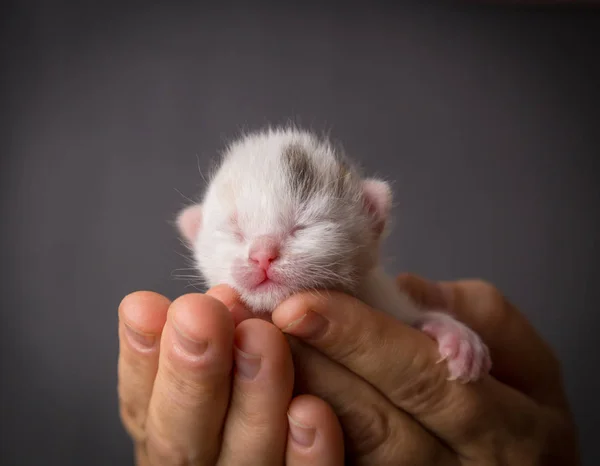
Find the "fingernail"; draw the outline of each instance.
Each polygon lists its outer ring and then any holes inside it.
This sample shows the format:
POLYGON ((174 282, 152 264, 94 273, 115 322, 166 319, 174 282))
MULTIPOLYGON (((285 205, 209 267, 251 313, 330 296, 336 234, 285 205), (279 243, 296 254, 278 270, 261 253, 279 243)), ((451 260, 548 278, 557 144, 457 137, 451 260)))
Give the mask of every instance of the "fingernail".
POLYGON ((261 355, 253 355, 245 352, 236 347, 235 348, 235 361, 237 372, 243 377, 251 380, 255 378, 260 368, 261 364, 261 355))
POLYGON ((195 355, 199 355, 205 352, 209 344, 205 340, 201 341, 195 340, 190 337, 173 323, 173 327, 177 338, 177 341, 184 351, 190 354, 195 355))
POLYGON ((291 417, 288 412, 288 415, 290 434, 293 440, 297 443, 305 447, 309 447, 313 445, 315 439, 316 433, 316 429, 312 427, 303 424, 297 421, 291 417))
POLYGON ((281 331, 303 338, 315 338, 321 335, 326 330, 328 322, 323 316, 313 311, 309 311, 301 317, 285 326, 281 331))
POLYGON ((293 321, 288 324, 281 330, 284 331, 284 332, 296 326, 302 322, 306 318, 307 314, 304 314, 299 318, 293 321))
POLYGON ((130 343, 135 347, 142 350, 148 350, 154 347, 156 343, 157 339, 155 335, 142 333, 137 331, 128 325, 129 324, 124 323, 125 332, 130 343))

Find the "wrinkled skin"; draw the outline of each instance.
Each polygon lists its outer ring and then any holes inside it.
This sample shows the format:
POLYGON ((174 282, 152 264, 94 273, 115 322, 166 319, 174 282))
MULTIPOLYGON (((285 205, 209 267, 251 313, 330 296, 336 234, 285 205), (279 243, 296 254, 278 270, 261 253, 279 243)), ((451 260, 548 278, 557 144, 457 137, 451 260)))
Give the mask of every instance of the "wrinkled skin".
POLYGON ((440 363, 434 340, 349 296, 333 292, 296 294, 281 304, 272 314, 272 323, 253 318, 239 302, 234 291, 224 285, 211 289, 207 295, 186 295, 172 303, 157 294, 141 292, 127 296, 120 307, 120 333, 119 388, 122 420, 135 445, 138 464, 251 465, 344 464, 344 448, 346 464, 375 465, 579 465, 576 433, 562 386, 560 367, 552 352, 519 311, 491 285, 477 280, 434 284, 408 274, 399 278, 397 283, 425 308, 446 308, 480 334, 490 350, 494 364, 491 375, 470 385, 447 380, 447 367, 440 363), (181 314, 196 338, 208 339, 219 356, 210 364, 203 358, 178 358, 171 320, 181 314), (234 343, 262 356, 259 377, 241 382, 237 371, 232 372, 234 343), (295 442, 284 413, 288 412, 317 434, 310 448, 295 442), (150 348, 143 349, 127 336, 125 323, 149 336, 150 348))

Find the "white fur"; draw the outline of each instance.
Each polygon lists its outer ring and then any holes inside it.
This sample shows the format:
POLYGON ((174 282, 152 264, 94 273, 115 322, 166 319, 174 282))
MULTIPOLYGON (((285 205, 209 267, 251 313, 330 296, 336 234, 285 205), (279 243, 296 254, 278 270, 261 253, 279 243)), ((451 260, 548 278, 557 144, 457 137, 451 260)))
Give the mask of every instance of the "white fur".
POLYGON ((222 162, 210 182, 201 205, 186 208, 179 214, 178 225, 181 233, 192 246, 196 263, 208 285, 227 284, 236 289, 245 303, 256 313, 271 312, 282 301, 294 292, 313 289, 338 289, 354 295, 372 307, 386 312, 407 323, 421 328, 437 339, 443 359, 448 358, 451 377, 474 381, 490 367, 488 350, 473 331, 446 314, 421 311, 407 295, 399 291, 395 283, 379 266, 379 246, 391 205, 391 191, 388 184, 380 180, 363 179, 351 164, 342 161, 328 141, 319 139, 310 133, 293 128, 278 128, 246 135, 230 145, 224 153, 222 162), (276 236, 281 242, 279 257, 272 262, 269 270, 274 274, 276 286, 256 289, 252 281, 244 284, 244 272, 256 270, 249 259, 249 250, 254 240, 264 235, 276 236), (289 163, 284 154, 289 145, 300 147, 304 155, 310 158, 316 180, 311 186, 321 186, 302 199, 294 189, 294 182, 289 163), (341 184, 344 189, 333 189, 341 184))
POLYGON ((327 287, 351 291, 366 273, 365 264, 375 265, 379 237, 371 230, 372 216, 364 206, 361 178, 354 172, 345 197, 336 199, 327 188, 312 197, 306 205, 300 205, 292 194, 289 177, 285 173, 282 151, 290 144, 299 144, 315 163, 324 186, 332 185, 339 174, 339 163, 330 144, 307 132, 290 129, 272 129, 248 135, 236 141, 228 147, 219 168, 212 178, 202 203, 202 226, 192 240, 196 263, 210 287, 224 282, 237 289, 245 302, 257 312, 272 311, 279 302, 297 290, 327 287), (265 234, 277 234, 285 237, 281 258, 275 265, 288 280, 287 289, 268 293, 252 293, 242 288, 233 278, 232 269, 234 260, 246 260, 252 239, 265 234), (240 241, 231 227, 230 220, 235 214, 245 240, 240 241), (306 227, 292 236, 286 234, 299 226, 306 227))

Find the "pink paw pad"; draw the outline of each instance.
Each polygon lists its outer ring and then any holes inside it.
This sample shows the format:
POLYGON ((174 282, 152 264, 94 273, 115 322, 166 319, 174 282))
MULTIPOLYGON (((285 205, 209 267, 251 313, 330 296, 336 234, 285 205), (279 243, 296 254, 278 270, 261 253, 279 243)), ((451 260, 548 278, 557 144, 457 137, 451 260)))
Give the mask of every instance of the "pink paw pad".
POLYGON ((488 348, 477 334, 465 325, 447 314, 436 312, 428 312, 417 327, 437 342, 441 358, 438 362, 447 361, 450 376, 447 380, 458 380, 464 383, 476 381, 491 370, 491 361, 488 348))

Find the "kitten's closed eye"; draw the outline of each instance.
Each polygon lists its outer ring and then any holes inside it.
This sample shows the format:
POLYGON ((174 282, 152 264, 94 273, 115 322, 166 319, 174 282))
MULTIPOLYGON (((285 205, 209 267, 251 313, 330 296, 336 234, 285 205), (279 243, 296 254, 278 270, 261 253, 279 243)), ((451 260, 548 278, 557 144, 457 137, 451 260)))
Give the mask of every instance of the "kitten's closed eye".
POLYGON ((224 240, 236 239, 234 240, 241 243, 245 241, 245 236, 241 231, 232 229, 229 225, 214 229, 215 236, 224 240))
POLYGON ((297 225, 292 228, 290 232, 291 237, 292 236, 295 236, 296 234, 309 228, 309 225, 301 224, 303 225, 297 225))
POLYGON ((244 242, 245 240, 246 239, 244 234, 239 227, 234 227, 236 228, 232 228, 231 232, 234 236, 239 242, 244 242))
POLYGON ((222 230, 226 233, 234 236, 237 241, 242 242, 246 240, 244 233, 241 229, 238 222, 237 214, 233 214, 229 219, 227 223, 222 230))

